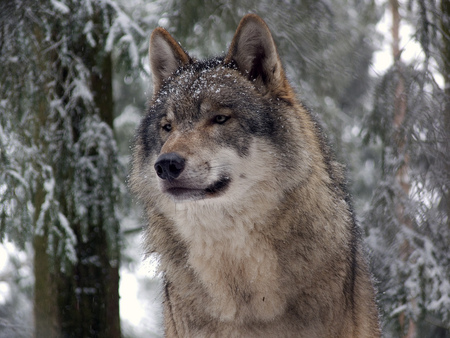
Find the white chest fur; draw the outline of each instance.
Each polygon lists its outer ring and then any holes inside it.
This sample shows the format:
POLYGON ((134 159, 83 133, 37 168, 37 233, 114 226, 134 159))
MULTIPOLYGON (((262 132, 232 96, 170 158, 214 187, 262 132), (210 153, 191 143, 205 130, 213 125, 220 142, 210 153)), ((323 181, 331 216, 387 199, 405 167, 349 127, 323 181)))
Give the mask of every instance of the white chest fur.
POLYGON ((279 269, 277 256, 271 243, 263 234, 260 229, 264 227, 271 209, 268 204, 275 205, 266 197, 265 201, 237 203, 217 201, 222 203, 198 202, 177 204, 174 217, 178 231, 188 244, 189 250, 188 262, 211 297, 208 311, 222 321, 237 320, 250 316, 254 319, 269 320, 280 314, 285 306, 285 298, 279 291, 279 269), (251 208, 257 204, 259 208, 251 208))

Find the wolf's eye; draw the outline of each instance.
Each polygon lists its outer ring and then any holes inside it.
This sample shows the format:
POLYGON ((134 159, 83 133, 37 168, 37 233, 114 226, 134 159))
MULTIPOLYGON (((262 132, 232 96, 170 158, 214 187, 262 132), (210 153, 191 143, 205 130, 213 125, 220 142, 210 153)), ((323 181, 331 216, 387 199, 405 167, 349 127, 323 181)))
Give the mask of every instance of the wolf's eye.
POLYGON ((166 123, 166 124, 162 126, 162 129, 166 131, 166 132, 170 132, 172 129, 172 125, 170 123, 166 123))
POLYGON ((213 120, 213 122, 219 124, 224 124, 229 118, 230 120, 230 116, 222 115, 216 115, 213 120))

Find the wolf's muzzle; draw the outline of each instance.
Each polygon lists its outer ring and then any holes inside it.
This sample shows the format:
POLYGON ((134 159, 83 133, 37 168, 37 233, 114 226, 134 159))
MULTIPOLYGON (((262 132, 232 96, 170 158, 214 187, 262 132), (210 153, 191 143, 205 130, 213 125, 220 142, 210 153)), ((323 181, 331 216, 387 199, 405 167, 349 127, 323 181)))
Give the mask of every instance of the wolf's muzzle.
POLYGON ((172 153, 163 154, 159 156, 154 166, 156 172, 159 177, 164 180, 169 180, 176 179, 181 173, 185 167, 185 159, 176 153, 172 152, 172 153))

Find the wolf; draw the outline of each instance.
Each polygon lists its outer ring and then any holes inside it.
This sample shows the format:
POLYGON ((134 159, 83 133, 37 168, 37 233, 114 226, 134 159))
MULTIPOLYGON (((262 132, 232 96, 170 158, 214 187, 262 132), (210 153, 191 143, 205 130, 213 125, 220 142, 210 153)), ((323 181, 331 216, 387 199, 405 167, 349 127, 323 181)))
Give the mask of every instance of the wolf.
POLYGON ((133 152, 129 184, 131 190, 142 203, 148 224, 145 239, 148 251, 159 255, 160 267, 164 282, 163 303, 165 336, 171 337, 379 337, 380 331, 374 290, 362 250, 362 245, 345 184, 344 169, 334 158, 317 121, 296 96, 285 75, 274 40, 266 23, 258 15, 248 14, 241 21, 226 55, 205 60, 198 60, 190 56, 164 28, 156 28, 151 35, 149 53, 154 92, 148 110, 137 130, 133 152))

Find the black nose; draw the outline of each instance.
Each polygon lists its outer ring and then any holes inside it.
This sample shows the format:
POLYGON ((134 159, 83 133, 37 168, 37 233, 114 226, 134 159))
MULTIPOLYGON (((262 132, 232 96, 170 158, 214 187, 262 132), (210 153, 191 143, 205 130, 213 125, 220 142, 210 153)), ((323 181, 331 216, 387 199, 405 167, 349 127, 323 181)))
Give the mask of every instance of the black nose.
POLYGON ((169 179, 167 180, 176 179, 181 173, 185 167, 185 159, 176 153, 166 153, 168 154, 163 154, 159 156, 154 166, 157 174, 161 179, 169 179))

